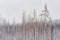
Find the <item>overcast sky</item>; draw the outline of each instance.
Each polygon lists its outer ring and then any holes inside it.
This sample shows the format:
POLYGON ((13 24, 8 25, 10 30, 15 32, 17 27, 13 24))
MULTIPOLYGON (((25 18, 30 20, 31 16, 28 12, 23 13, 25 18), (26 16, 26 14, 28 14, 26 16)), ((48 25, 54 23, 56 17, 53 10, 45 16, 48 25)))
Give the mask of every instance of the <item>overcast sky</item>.
POLYGON ((43 10, 45 3, 47 3, 47 5, 50 15, 51 16, 53 20, 58 19, 60 19, 60 0, 0 0, 0 15, 1 15, 11 22, 12 22, 12 21, 15 16, 16 22, 18 22, 22 21, 22 17, 23 9, 25 10, 26 14, 26 15, 30 13, 32 14, 33 12, 34 7, 35 8, 37 13, 41 13, 42 9, 43 10))

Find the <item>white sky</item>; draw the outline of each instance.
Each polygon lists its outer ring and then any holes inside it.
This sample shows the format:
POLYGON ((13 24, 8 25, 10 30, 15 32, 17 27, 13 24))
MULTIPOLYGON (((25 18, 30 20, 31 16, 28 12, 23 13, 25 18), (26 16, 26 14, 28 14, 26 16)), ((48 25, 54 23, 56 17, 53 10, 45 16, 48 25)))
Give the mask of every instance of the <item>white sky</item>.
POLYGON ((16 22, 18 22, 22 21, 22 14, 23 8, 26 12, 26 14, 31 13, 32 14, 34 7, 36 10, 38 14, 40 11, 40 14, 43 9, 46 2, 49 10, 50 15, 54 21, 54 19, 60 19, 60 7, 59 3, 60 5, 60 0, 0 0, 0 15, 1 15, 11 22, 12 22, 12 21, 15 16, 16 22))

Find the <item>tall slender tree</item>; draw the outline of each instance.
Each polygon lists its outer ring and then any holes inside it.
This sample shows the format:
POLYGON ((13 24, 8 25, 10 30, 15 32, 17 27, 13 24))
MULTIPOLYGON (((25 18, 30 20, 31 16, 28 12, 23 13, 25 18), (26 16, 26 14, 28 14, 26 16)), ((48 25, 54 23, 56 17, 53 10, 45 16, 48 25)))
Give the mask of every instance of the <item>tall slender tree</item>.
POLYGON ((25 21, 25 11, 23 11, 23 16, 22 27, 22 40, 25 38, 25 40, 26 40, 26 33, 25 21), (25 35, 25 36, 23 35, 24 33, 25 35))
POLYGON ((41 14, 40 16, 44 16, 45 18, 44 17, 45 21, 44 19, 45 26, 44 27, 44 31, 46 34, 45 33, 43 34, 45 35, 46 35, 46 39, 47 40, 47 31, 47 25, 46 27, 47 23, 47 17, 49 20, 49 12, 47 8, 47 4, 45 4, 44 8, 45 9, 41 11, 45 14, 41 14))
POLYGON ((45 21, 44 20, 45 24, 47 21, 47 17, 49 20, 49 12, 47 8, 47 4, 45 4, 44 8, 45 9, 41 11, 45 14, 41 14, 40 16, 44 16, 45 18, 44 17, 45 21))
POLYGON ((25 11, 23 11, 23 25, 25 22, 25 11))
POLYGON ((34 20, 36 17, 36 10, 34 8, 34 20))
POLYGON ((36 22, 37 21, 36 14, 36 10, 34 9, 33 13, 34 11, 33 16, 34 16, 33 20, 36 22))
POLYGON ((34 20, 33 18, 34 22, 33 21, 34 29, 34 40, 36 40, 35 37, 36 35, 35 34, 36 30, 35 32, 36 28, 36 24, 35 26, 36 18, 36 10, 34 8, 34 20))

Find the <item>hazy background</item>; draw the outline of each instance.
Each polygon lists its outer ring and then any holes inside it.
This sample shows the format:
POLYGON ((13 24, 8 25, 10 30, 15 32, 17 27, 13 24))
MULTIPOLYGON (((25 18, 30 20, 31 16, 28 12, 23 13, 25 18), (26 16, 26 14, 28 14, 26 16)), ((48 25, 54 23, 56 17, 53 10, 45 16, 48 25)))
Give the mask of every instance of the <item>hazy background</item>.
POLYGON ((60 0, 0 0, 0 15, 3 16, 6 20, 10 20, 8 21, 12 23, 13 22, 13 18, 17 19, 16 20, 16 22, 21 22, 22 21, 22 17, 23 9, 25 10, 26 14, 26 15, 31 14, 33 14, 33 10, 35 7, 37 15, 40 13, 41 13, 41 12, 43 9, 46 2, 49 10, 50 15, 52 18, 52 20, 59 19, 60 19, 60 7, 59 3, 60 5, 60 0))

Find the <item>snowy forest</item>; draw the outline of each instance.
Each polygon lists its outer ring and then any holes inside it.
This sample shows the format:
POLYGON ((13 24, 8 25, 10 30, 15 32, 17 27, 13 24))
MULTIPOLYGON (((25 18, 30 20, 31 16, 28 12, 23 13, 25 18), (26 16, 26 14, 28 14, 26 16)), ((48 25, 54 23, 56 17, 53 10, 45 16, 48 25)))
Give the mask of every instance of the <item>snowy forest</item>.
POLYGON ((38 15, 42 17, 42 16, 44 17, 39 20, 36 18, 36 13, 37 15, 35 8, 33 12, 34 13, 33 17, 30 17, 30 15, 27 22, 25 19, 25 12, 23 11, 22 15, 23 15, 22 19, 23 19, 21 24, 18 23, 16 24, 14 19, 13 24, 11 24, 4 19, 2 20, 1 16, 0 19, 1 20, 3 21, 0 21, 0 40, 60 40, 60 22, 56 22, 56 20, 54 23, 52 19, 51 21, 51 18, 49 14, 50 14, 48 10, 46 3, 44 7, 45 8, 41 11, 42 13, 43 14, 38 15))

